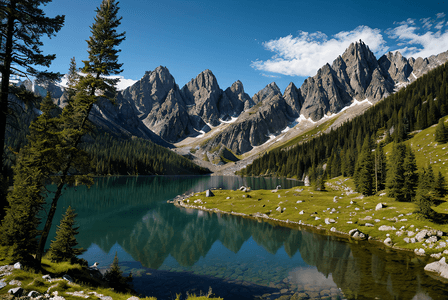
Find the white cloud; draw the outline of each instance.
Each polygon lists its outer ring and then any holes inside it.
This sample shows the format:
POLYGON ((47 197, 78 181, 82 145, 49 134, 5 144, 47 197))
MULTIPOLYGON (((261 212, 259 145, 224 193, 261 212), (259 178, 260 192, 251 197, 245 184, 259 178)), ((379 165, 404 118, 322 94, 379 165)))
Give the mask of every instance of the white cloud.
MULTIPOLYGON (((373 29, 367 26, 359 26, 353 30, 340 32, 330 37, 320 31, 312 33, 300 31, 297 36, 290 35, 262 43, 265 49, 275 53, 270 59, 264 60, 257 59, 250 64, 253 68, 261 71, 294 76, 314 76, 318 69, 327 63, 331 63, 337 56, 342 54, 352 42, 360 40, 367 44, 377 57, 389 50, 399 51, 406 57, 428 57, 448 50, 448 22, 445 22, 445 13, 438 13, 435 18, 423 18, 418 21, 410 18, 404 21, 394 23, 394 27, 385 31, 393 46, 386 45, 386 41, 380 29, 373 29)), ((263 77, 267 75, 262 73, 263 77)))
MULTIPOLYGON (((422 28, 414 24, 416 23, 406 22, 406 23, 386 31, 391 39, 395 40, 399 46, 405 43, 405 47, 396 50, 401 52, 404 56, 417 58, 418 57, 428 57, 448 50, 448 30, 442 30, 448 26, 448 23, 443 20, 439 21, 431 31, 432 24, 436 21, 430 18, 420 19, 422 28)), ((443 18, 445 14, 441 13, 437 15, 437 19, 443 18)))
POLYGON ((294 76, 313 76, 321 66, 327 63, 331 63, 337 56, 342 54, 351 43, 360 40, 366 43, 373 52, 379 52, 384 53, 388 49, 379 29, 373 29, 367 26, 359 26, 353 30, 340 32, 329 38, 324 33, 320 32, 310 33, 301 31, 296 38, 291 35, 263 43, 264 47, 268 50, 276 54, 266 61, 258 60, 252 62, 251 66, 258 70, 294 76))

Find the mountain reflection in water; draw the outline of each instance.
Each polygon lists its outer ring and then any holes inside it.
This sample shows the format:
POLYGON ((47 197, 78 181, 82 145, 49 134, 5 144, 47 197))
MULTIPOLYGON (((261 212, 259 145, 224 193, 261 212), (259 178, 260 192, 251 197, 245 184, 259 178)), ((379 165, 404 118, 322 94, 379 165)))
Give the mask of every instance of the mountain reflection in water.
POLYGON ((423 271, 424 259, 415 257, 412 253, 400 253, 375 247, 366 242, 357 244, 341 241, 337 238, 318 234, 314 232, 278 226, 274 223, 260 222, 246 218, 178 208, 165 202, 179 194, 201 191, 211 187, 230 189, 236 189, 243 185, 259 188, 271 189, 280 184, 284 187, 292 187, 297 182, 274 179, 227 177, 115 177, 98 179, 91 189, 68 189, 59 206, 60 216, 69 204, 78 212, 77 222, 80 227, 78 238, 79 246, 89 249, 83 256, 91 264, 97 260, 104 267, 110 264, 117 250, 123 270, 133 272, 136 288, 143 294, 167 298, 170 293, 184 293, 188 290, 206 290, 211 285, 215 294, 229 299, 250 299, 257 295, 270 299, 296 294, 318 299, 335 299, 343 293, 347 299, 444 299, 448 292, 447 286, 431 278, 423 271))

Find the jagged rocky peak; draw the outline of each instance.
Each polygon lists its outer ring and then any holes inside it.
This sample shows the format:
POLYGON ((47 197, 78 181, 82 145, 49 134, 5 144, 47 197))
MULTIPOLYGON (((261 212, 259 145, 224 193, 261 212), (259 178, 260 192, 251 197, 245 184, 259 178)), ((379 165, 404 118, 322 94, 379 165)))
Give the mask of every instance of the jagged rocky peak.
POLYGON ((408 82, 408 79, 412 72, 412 68, 407 59, 403 57, 401 53, 397 51, 393 52, 389 52, 380 57, 378 62, 382 70, 387 74, 389 74, 390 78, 396 83, 408 82))
POLYGON ((253 96, 252 99, 255 104, 257 104, 267 98, 271 98, 276 95, 279 94, 281 94, 281 92, 279 88, 276 84, 277 83, 273 82, 269 84, 268 85, 253 96))
POLYGON ((123 97, 132 101, 136 107, 141 113, 146 114, 152 110, 154 105, 160 105, 166 98, 171 89, 178 90, 178 87, 174 79, 174 78, 166 67, 159 66, 153 71, 147 71, 141 79, 131 86, 122 91, 123 97))
POLYGON ((211 125, 216 126, 219 124, 219 119, 220 113, 218 107, 218 103, 223 93, 219 86, 217 81, 213 73, 207 69, 199 74, 198 76, 190 81, 182 88, 181 93, 187 105, 190 105, 189 114, 198 116, 211 125))
POLYGON ((285 100, 288 106, 288 111, 289 115, 296 117, 300 115, 300 111, 302 107, 303 102, 303 98, 301 97, 299 89, 291 82, 287 87, 284 92, 283 97, 285 100))
MULTIPOLYGON (((349 79, 349 84, 354 92, 354 96, 360 98, 366 98, 365 92, 368 88, 371 83, 372 77, 374 70, 379 68, 377 60, 374 54, 370 51, 369 47, 360 40, 359 42, 353 43, 348 48, 341 57, 345 64, 345 71, 349 79)), ((342 81, 342 82, 346 80, 345 77, 342 81)))
POLYGON ((219 105, 220 117, 224 120, 228 120, 231 116, 235 117, 239 115, 245 108, 246 103, 248 107, 253 107, 253 102, 249 95, 244 92, 244 88, 242 82, 238 80, 225 90, 222 96, 219 101, 219 105))
POLYGON ((211 71, 207 69, 199 74, 198 74, 196 78, 190 80, 182 89, 182 93, 189 99, 186 99, 195 102, 197 97, 204 93, 210 93, 215 92, 220 89, 216 78, 211 71))

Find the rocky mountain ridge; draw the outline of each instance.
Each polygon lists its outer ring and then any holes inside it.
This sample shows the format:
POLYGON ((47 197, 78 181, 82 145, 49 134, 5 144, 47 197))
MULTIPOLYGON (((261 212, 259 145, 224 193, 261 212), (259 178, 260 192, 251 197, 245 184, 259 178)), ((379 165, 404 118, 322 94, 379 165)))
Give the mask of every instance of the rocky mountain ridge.
MULTIPOLYGON (((149 71, 137 82, 119 93, 115 106, 105 102, 98 104, 91 119, 106 130, 147 138, 166 145, 202 135, 217 126, 229 122, 200 146, 207 151, 222 145, 236 154, 243 154, 266 142, 270 137, 305 119, 315 121, 337 113, 354 102, 367 99, 373 104, 413 81, 424 73, 448 60, 448 51, 428 58, 405 58, 398 52, 390 52, 377 59, 366 44, 359 41, 350 45, 344 53, 336 58, 331 65, 327 64, 320 68, 315 76, 307 78, 299 89, 291 82, 282 94, 275 82, 269 84, 252 97, 246 94, 242 83, 238 80, 225 90, 221 89, 216 78, 210 70, 205 70, 180 89, 167 68, 160 66, 153 71, 149 71)), ((52 95, 61 106, 64 101, 64 94, 56 91, 52 95)))

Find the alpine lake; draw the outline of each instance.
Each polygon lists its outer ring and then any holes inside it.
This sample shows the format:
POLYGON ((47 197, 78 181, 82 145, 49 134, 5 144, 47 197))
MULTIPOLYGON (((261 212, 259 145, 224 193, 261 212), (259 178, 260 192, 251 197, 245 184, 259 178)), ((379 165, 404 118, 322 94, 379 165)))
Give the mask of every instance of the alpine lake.
POLYGON ((200 192, 210 188, 237 189, 243 185, 256 189, 272 189, 279 185, 283 188, 290 188, 303 184, 299 181, 274 178, 248 178, 225 176, 131 176, 97 178, 93 187, 68 187, 59 201, 50 239, 54 238, 57 225, 68 206, 73 207, 78 215, 76 219, 79 227, 78 246, 88 250, 81 255, 91 265, 97 261, 102 272, 109 267, 117 252, 121 268, 125 274, 132 272, 134 289, 143 296, 153 296, 159 299, 175 299, 178 293, 183 300, 187 294, 205 295, 211 289, 213 295, 226 299, 392 299, 448 299, 448 284, 433 278, 423 270, 427 261, 426 257, 418 257, 411 253, 378 247, 366 241, 356 243, 343 238, 327 235, 312 229, 289 225, 285 227, 270 221, 259 221, 242 217, 180 208, 166 202, 183 193, 200 192))

